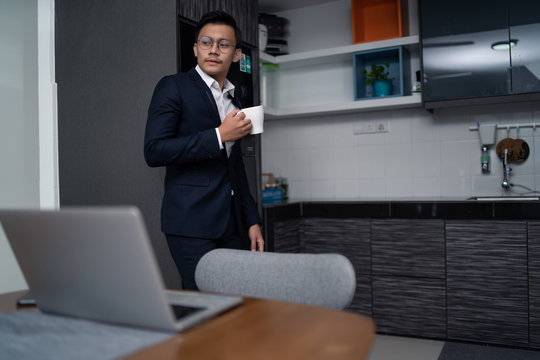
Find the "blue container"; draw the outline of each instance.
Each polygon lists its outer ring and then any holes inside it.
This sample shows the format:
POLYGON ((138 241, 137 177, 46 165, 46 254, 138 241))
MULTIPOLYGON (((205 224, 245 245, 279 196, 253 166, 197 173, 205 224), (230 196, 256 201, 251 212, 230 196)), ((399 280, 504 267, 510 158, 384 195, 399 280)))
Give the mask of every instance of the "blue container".
POLYGON ((266 189, 262 190, 262 201, 263 205, 279 204, 283 203, 283 190, 279 188, 273 188, 271 189, 266 189))
POLYGON ((387 79, 389 80, 375 80, 373 83, 374 92, 374 96, 377 97, 389 96, 391 92, 392 82, 392 80, 387 79))
POLYGON ((354 86, 355 96, 355 100, 373 99, 374 93, 373 85, 366 85, 366 77, 361 69, 371 70, 372 63, 382 65, 385 61, 389 63, 389 78, 392 82, 390 92, 387 96, 400 96, 411 95, 410 55, 408 51, 402 46, 391 47, 357 52, 353 54, 354 86))

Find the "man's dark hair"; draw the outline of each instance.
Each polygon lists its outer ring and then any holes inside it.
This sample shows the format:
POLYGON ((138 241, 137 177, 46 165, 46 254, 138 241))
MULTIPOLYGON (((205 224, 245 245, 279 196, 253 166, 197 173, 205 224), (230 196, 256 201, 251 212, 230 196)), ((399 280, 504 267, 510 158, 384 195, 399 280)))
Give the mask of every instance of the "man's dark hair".
POLYGON ((197 41, 201 30, 205 25, 209 24, 213 24, 226 25, 230 26, 234 29, 235 33, 236 48, 240 48, 241 38, 241 33, 238 27, 234 18, 229 14, 220 10, 209 12, 202 16, 197 26, 195 34, 195 41, 197 41))

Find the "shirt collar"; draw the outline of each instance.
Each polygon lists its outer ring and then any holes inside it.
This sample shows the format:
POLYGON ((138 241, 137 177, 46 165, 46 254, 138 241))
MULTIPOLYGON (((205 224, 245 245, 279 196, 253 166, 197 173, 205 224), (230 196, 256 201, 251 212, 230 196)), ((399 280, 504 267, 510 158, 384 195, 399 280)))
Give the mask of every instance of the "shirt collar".
MULTIPOLYGON (((216 89, 220 89, 218 82, 216 80, 206 73, 197 65, 195 68, 198 73, 201 77, 202 79, 207 85, 210 88, 214 87, 216 89)), ((235 86, 227 79, 225 81, 223 91, 222 89, 223 94, 230 93, 231 96, 234 97, 235 86)))

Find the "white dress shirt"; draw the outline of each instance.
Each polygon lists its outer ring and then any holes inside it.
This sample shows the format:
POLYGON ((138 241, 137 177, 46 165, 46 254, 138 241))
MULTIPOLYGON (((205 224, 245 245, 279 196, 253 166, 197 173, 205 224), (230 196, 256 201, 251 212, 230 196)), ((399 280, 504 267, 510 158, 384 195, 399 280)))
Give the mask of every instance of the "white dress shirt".
MULTIPOLYGON (((217 105, 218 110, 221 122, 225 119, 226 115, 236 108, 232 101, 234 94, 235 87, 227 78, 225 81, 223 90, 221 90, 218 82, 213 78, 207 74, 197 65, 195 69, 207 85, 211 91, 217 105)), ((231 149, 234 144, 234 141, 229 141, 224 143, 228 156, 230 155, 231 149)), ((223 145, 218 128, 215 128, 220 148, 223 149, 223 145)))

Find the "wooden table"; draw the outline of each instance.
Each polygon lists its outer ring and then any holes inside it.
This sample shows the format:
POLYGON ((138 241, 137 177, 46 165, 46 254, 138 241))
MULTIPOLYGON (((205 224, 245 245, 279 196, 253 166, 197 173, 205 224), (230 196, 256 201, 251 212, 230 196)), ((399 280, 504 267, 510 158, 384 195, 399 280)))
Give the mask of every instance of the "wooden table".
MULTIPOLYGON (((191 359, 204 360, 208 359, 239 360, 245 359, 256 360, 272 359, 283 360, 292 359, 296 360, 305 359, 313 360, 320 359, 364 359, 368 353, 375 334, 375 325, 371 319, 357 314, 318 307, 284 302, 245 298, 244 304, 190 330, 179 334, 164 342, 129 356, 128 359, 136 360, 149 359, 154 360, 191 359)), ((24 291, 0 295, 0 312, 9 313, 17 309, 16 300, 24 291)))

